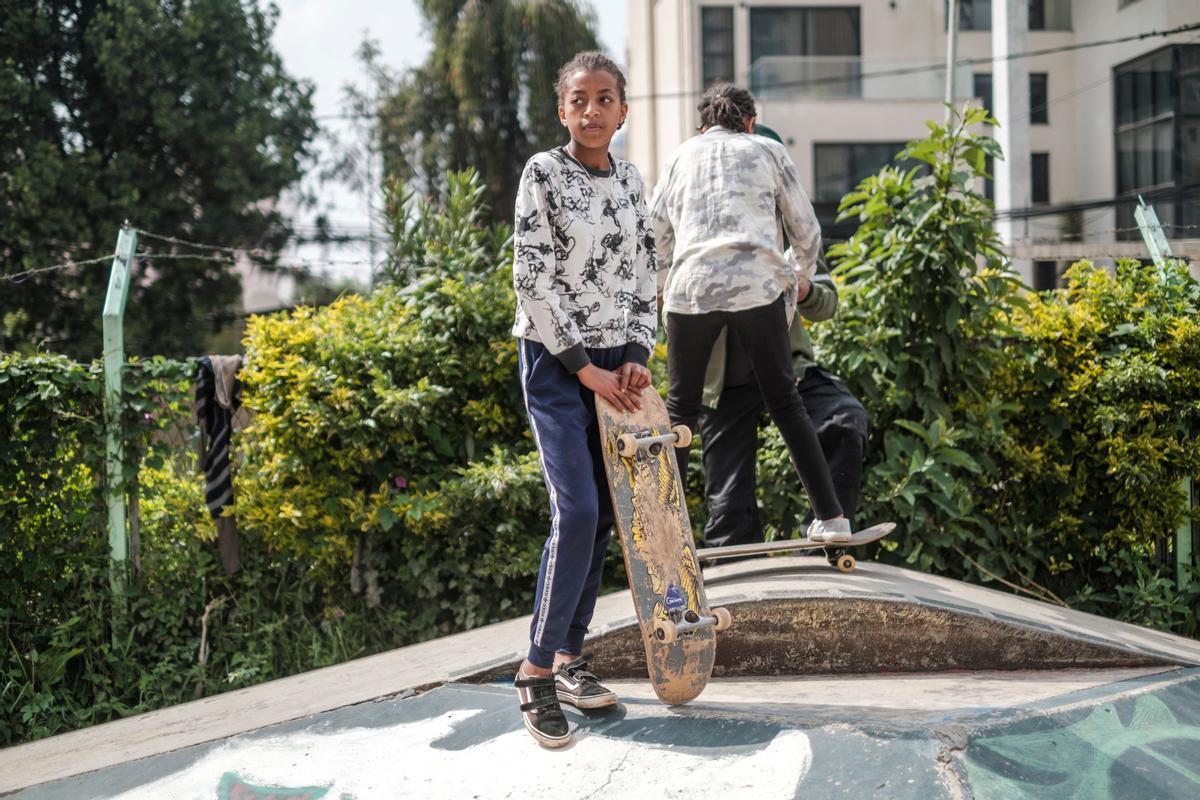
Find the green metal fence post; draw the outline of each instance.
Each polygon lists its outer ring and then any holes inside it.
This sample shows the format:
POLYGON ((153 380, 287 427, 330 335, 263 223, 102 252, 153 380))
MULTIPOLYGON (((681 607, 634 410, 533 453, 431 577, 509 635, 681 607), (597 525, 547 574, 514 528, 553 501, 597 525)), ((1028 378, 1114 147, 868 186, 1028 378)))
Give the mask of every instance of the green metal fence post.
MULTIPOLYGON (((1172 256, 1171 249, 1153 207, 1147 205, 1139 195, 1139 205, 1135 208, 1134 216, 1144 240, 1157 268, 1161 271, 1165 270, 1167 258, 1172 256)), ((1193 544, 1192 523, 1189 517, 1176 532, 1174 549, 1177 587, 1182 591, 1191 580, 1187 569, 1193 565, 1193 544)), ((1184 478, 1181 484, 1186 500, 1186 507, 1190 513, 1192 507, 1193 491, 1192 482, 1189 478, 1184 478)))
POLYGON ((123 594, 126 578, 127 544, 125 490, 123 471, 123 437, 121 429, 122 368, 124 363, 123 322, 137 240, 136 230, 126 223, 120 231, 111 270, 109 284, 102 315, 103 331, 103 356, 105 380, 105 420, 106 426, 108 531, 111 557, 110 580, 114 595, 119 596, 123 594))
POLYGON ((1145 241, 1156 266, 1161 270, 1165 269, 1165 260, 1172 255, 1171 249, 1163 231, 1162 227, 1152 206, 1147 206, 1139 194, 1139 204, 1134 211, 1135 220, 1145 241))
POLYGON ((1189 514, 1176 533, 1175 549, 1177 586, 1180 591, 1184 590, 1190 582, 1189 568, 1193 565, 1193 525, 1190 515, 1193 505, 1194 493, 1191 479, 1185 478, 1182 483, 1186 501, 1185 507, 1189 514))

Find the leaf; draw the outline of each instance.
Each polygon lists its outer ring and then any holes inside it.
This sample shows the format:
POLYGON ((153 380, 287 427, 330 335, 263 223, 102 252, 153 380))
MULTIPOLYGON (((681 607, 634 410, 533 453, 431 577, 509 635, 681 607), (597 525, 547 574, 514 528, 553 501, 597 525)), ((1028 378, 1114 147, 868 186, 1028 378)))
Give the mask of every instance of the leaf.
POLYGON ((919 424, 910 420, 905 419, 901 419, 894 422, 896 426, 909 431, 915 434, 928 444, 933 444, 933 440, 930 437, 930 433, 926 428, 919 424))
POLYGON ((982 470, 979 464, 966 452, 954 448, 944 447, 937 451, 937 459, 955 466, 964 468, 974 473, 979 474, 982 470))
POLYGON ((386 532, 391 530, 399 518, 392 512, 390 508, 383 506, 378 509, 377 516, 381 529, 386 532))

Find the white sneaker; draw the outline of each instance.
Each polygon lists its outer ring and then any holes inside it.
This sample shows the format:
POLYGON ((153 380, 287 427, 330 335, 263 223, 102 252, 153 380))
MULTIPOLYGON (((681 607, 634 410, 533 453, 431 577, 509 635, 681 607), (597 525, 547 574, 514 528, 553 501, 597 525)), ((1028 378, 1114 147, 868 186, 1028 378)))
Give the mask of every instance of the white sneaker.
POLYGON ((842 518, 835 520, 823 520, 814 519, 807 530, 807 537, 811 542, 828 543, 845 543, 850 541, 852 533, 848 519, 842 518))

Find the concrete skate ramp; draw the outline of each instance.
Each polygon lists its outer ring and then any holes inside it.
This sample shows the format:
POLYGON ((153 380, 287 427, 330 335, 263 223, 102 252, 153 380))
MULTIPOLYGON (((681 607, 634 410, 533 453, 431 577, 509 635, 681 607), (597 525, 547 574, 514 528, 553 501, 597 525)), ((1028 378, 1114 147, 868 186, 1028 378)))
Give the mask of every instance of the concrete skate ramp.
POLYGON ((567 753, 544 753, 521 728, 511 676, 528 640, 528 616, 317 671, 0 751, 0 794, 21 790, 17 797, 201 797, 205 798, 459 796, 502 797, 607 795, 713 796, 722 787, 753 787, 767 797, 1200 797, 1200 643, 933 576, 864 562, 854 574, 840 575, 819 558, 795 557, 756 560, 705 570, 710 602, 731 608, 735 627, 719 636, 717 677, 701 697, 683 708, 665 708, 650 693, 628 592, 606 595, 598 603, 590 642, 596 670, 616 683, 625 708, 615 716, 573 717, 581 732, 567 753), (550 775, 563 791, 528 781, 550 775))
MULTIPOLYGON (((727 606, 736 623, 719 638, 716 676, 731 677, 771 675, 924 672, 965 669, 974 670, 1097 668, 1200 664, 1200 643, 1027 599, 929 575, 868 563, 849 575, 838 574, 818 558, 766 558, 705 571, 710 604, 727 606)), ((638 628, 627 626, 603 631, 590 645, 606 674, 628 677, 647 677, 638 628)))
MULTIPOLYGON (((719 636, 715 677, 826 674, 865 674, 959 670, 1065 669, 1200 665, 1199 642, 948 579, 877 564, 861 563, 856 571, 846 576, 829 567, 823 559, 808 557, 755 559, 704 570, 710 605, 727 607, 734 617, 734 627, 719 636)), ((619 595, 625 602, 596 615, 589 644, 598 672, 618 678, 647 678, 644 652, 627 593, 619 595)), ((459 679, 486 682, 512 674, 520 655, 459 679)))

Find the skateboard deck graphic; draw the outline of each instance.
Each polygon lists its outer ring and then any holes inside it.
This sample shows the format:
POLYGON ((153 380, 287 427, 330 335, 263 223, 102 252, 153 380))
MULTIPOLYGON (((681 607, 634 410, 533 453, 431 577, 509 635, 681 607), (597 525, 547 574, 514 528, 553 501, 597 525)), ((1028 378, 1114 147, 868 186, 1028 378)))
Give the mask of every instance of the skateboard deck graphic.
POLYGON ((821 548, 826 549, 828 562, 843 572, 852 572, 856 566, 856 559, 845 551, 849 548, 860 546, 874 542, 890 534, 896 527, 895 523, 888 522, 875 525, 854 533, 849 541, 837 543, 814 542, 806 538, 781 540, 720 547, 704 548, 697 551, 697 560, 706 561, 715 559, 821 548))
POLYGON ((650 681, 658 697, 667 704, 683 704, 699 695, 709 681, 715 658, 715 631, 729 626, 730 620, 724 609, 711 610, 707 603, 674 450, 676 439, 691 440, 686 428, 673 433, 663 400, 652 387, 641 394, 643 409, 630 413, 621 412, 600 396, 595 397, 602 451, 613 504, 616 527, 644 645, 650 681))

